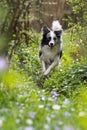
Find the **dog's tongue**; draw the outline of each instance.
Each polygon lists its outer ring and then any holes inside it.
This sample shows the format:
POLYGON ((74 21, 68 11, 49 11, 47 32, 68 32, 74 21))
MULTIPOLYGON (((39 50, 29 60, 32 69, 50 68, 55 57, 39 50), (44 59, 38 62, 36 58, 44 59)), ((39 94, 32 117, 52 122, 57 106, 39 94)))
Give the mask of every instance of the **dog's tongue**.
POLYGON ((50 48, 53 49, 53 45, 51 45, 50 48))
POLYGON ((50 46, 51 50, 53 47, 54 46, 50 46))

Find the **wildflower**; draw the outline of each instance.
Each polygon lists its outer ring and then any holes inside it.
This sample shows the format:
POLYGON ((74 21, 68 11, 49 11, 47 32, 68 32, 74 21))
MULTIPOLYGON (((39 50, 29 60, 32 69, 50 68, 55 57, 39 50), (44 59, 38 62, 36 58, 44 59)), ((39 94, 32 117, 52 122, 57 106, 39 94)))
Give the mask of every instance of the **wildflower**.
POLYGON ((55 110, 59 110, 60 108, 60 106, 56 104, 55 104, 51 107, 55 110))
POLYGON ((18 96, 18 98, 22 98, 24 96, 20 93, 18 96))
POLYGON ((71 111, 75 111, 75 108, 71 108, 71 111))
POLYGON ((44 102, 45 99, 45 96, 43 94, 41 98, 44 102))
POLYGON ((55 114, 51 114, 50 116, 51 118, 55 118, 55 114))
POLYGON ((4 117, 0 117, 0 126, 2 126, 4 119, 4 117))
POLYGON ((60 128, 56 126, 55 126, 54 130, 60 130, 60 128))
POLYGON ((45 92, 44 88, 42 91, 43 92, 45 92))
POLYGON ((31 126, 27 126, 27 128, 26 126, 24 130, 33 130, 35 129, 31 126))
POLYGON ((51 118, 50 117, 46 117, 46 119, 49 123, 51 120, 51 118))
POLYGON ((31 111, 30 113, 29 111, 29 117, 33 119, 34 118, 35 118, 36 113, 31 111))
POLYGON ((26 122, 27 124, 32 125, 33 123, 34 122, 30 119, 27 119, 26 122))
POLYGON ((66 98, 63 103, 63 105, 69 105, 70 103, 69 99, 66 98))
POLYGON ((71 115, 70 114, 69 112, 65 112, 64 114, 66 117, 71 115))
POLYGON ((56 97, 59 96, 61 95, 57 93, 58 92, 52 91, 51 94, 56 97))
POLYGON ((66 126, 62 129, 65 130, 73 130, 75 129, 71 126, 66 126))
POLYGON ((16 119, 15 121, 17 125, 18 124, 20 123, 20 119, 16 119))
POLYGON ((51 96, 50 98, 49 96, 48 101, 54 101, 54 100, 51 96))
POLYGON ((42 104, 41 104, 37 107, 42 108, 45 106, 42 104))
POLYGON ((59 125, 62 125, 63 123, 60 119, 58 122, 59 125))
POLYGON ((49 129, 49 125, 47 124, 46 125, 45 123, 44 128, 47 130, 49 129))

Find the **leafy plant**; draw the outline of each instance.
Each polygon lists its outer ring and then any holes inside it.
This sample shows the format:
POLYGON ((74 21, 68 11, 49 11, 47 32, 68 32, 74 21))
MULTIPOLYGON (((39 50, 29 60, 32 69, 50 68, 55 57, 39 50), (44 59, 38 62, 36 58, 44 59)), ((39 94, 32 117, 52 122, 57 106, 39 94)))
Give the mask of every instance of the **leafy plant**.
POLYGON ((78 86, 82 84, 83 84, 87 83, 87 66, 85 65, 81 66, 83 65, 72 65, 72 66, 68 68, 66 66, 65 70, 63 69, 62 71, 62 67, 60 70, 56 70, 59 72, 55 72, 51 73, 50 77, 44 82, 44 85, 46 89, 50 91, 54 90, 58 92, 59 93, 61 93, 65 95, 70 96, 72 95, 73 91, 75 91, 79 92, 79 87, 76 86, 78 86))

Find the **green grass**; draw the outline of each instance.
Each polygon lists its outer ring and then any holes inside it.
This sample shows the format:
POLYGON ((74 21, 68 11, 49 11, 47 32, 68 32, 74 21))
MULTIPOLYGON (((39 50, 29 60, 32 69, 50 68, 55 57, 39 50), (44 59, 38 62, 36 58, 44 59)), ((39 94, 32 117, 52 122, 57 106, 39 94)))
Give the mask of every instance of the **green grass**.
POLYGON ((24 43, 22 47, 23 48, 19 48, 13 57, 12 62, 8 71, 4 76, 0 78, 2 78, 0 84, 0 130, 87 130, 87 66, 85 62, 79 57, 73 57, 73 54, 77 54, 76 53, 77 48, 71 43, 69 33, 64 33, 64 54, 62 58, 62 66, 58 68, 57 68, 46 78, 45 79, 42 75, 41 69, 41 65, 38 58, 38 47, 39 39, 36 40, 36 43, 34 43, 29 47, 24 46, 24 43), (43 87, 43 89, 41 88, 39 87, 43 87))
POLYGON ((76 129, 84 130, 82 129, 86 130, 87 126, 86 124, 87 116, 87 110, 86 112, 87 104, 87 86, 80 86, 80 89, 81 91, 78 96, 77 96, 73 94, 73 96, 68 98, 62 94, 59 94, 54 91, 50 92, 46 92, 44 89, 40 89, 35 85, 31 79, 26 80, 22 79, 23 84, 18 83, 15 88, 11 89, 9 89, 2 84, 1 83, 0 92, 0 130, 45 130, 59 130, 57 129, 64 130, 69 130, 67 129, 74 130, 78 130, 76 129))

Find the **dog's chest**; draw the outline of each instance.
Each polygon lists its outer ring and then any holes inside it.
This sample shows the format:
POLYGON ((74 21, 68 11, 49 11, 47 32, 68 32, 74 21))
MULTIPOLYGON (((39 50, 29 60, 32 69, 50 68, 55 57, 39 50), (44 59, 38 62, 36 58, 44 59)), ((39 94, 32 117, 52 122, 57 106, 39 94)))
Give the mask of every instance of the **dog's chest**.
POLYGON ((57 55, 57 54, 59 51, 59 46, 57 45, 58 46, 54 46, 52 49, 48 46, 44 46, 42 49, 42 54, 43 60, 47 61, 52 60, 54 60, 57 55))

